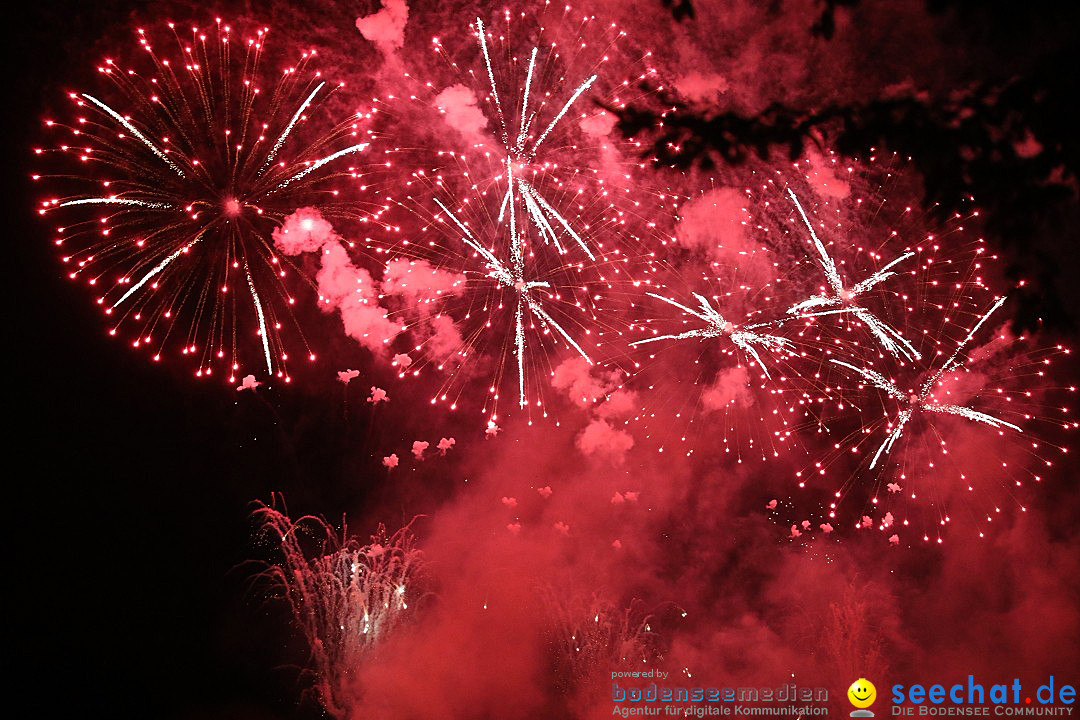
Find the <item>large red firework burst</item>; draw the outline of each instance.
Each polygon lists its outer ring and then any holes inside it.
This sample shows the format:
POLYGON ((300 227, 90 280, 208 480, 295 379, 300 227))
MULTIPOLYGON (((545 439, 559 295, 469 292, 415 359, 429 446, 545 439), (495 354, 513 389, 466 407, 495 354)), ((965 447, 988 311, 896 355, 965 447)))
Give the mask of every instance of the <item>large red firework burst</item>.
POLYGON ((356 246, 384 264, 393 282, 383 288, 393 318, 410 330, 408 375, 434 370, 442 378, 432 400, 457 408, 477 375, 488 382, 481 412, 490 420, 497 419, 500 396, 512 392, 517 408, 546 415, 545 387, 562 355, 576 355, 591 365, 599 360, 603 335, 617 333, 621 317, 604 309, 605 297, 648 282, 652 255, 671 238, 663 229, 676 197, 643 186, 639 175, 650 164, 638 158, 639 148, 614 137, 614 116, 603 108, 623 105, 659 84, 648 53, 628 47, 622 30, 566 8, 558 12, 546 6, 536 13, 502 14, 490 23, 478 18, 458 36, 431 39, 438 67, 425 82, 405 72, 400 95, 375 100, 369 112, 376 141, 361 184, 379 201, 368 204, 371 233, 356 246), (438 285, 419 302, 400 302, 388 296, 410 295, 411 300, 438 285))
POLYGON ((36 150, 46 167, 36 176, 51 194, 41 202, 40 213, 56 223, 56 242, 71 276, 99 289, 97 301, 109 317, 111 334, 130 334, 134 348, 147 348, 158 361, 172 348, 196 359, 196 375, 211 374, 216 365, 232 380, 257 357, 265 373, 288 379, 286 365, 292 346, 315 359, 293 315, 295 271, 274 248, 269 235, 283 217, 300 207, 313 206, 331 218, 351 214, 334 181, 352 175, 348 160, 368 147, 354 119, 328 123, 325 101, 337 88, 312 67, 315 50, 306 51, 289 63, 268 56, 267 28, 241 34, 219 19, 209 29, 168 27, 175 50, 160 54, 147 30, 137 30, 141 58, 107 58, 98 66, 102 86, 90 92, 71 91, 72 118, 46 121, 47 130, 59 136, 55 144, 36 150))
MULTIPOLYGON (((918 211, 889 197, 898 173, 897 158, 872 156, 861 163, 836 164, 835 170, 849 179, 851 192, 841 197, 819 196, 812 209, 800 208, 790 227, 812 229, 842 277, 871 277, 887 262, 891 275, 875 285, 871 301, 839 297, 834 312, 812 313, 807 326, 829 338, 835 347, 817 357, 813 373, 846 408, 829 414, 819 426, 819 453, 795 472, 803 512, 815 490, 828 490, 813 513, 830 525, 837 521, 883 532, 891 543, 943 541, 945 527, 958 517, 981 537, 999 514, 1009 508, 1024 512, 1026 487, 1039 483, 1064 452, 1064 433, 1075 428, 1067 403, 1071 388, 1061 386, 1057 364, 1070 350, 1030 333, 1013 333, 1008 317, 1008 287, 996 256, 976 232, 980 214, 974 202, 942 224, 915 216, 918 211), (876 332, 859 312, 844 311, 852 304, 866 305, 890 335, 876 332)), ((825 283, 814 292, 817 298, 827 297, 830 291, 825 283)))

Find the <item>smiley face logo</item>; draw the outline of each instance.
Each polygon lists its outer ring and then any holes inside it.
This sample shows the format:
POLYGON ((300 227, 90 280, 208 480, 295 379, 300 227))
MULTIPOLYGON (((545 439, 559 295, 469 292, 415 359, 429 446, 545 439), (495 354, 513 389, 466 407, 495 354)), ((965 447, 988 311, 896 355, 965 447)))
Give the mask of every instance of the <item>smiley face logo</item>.
POLYGON ((847 694, 849 700, 854 707, 862 709, 866 708, 873 704, 876 698, 876 688, 871 682, 864 678, 861 678, 852 683, 848 690, 847 694))

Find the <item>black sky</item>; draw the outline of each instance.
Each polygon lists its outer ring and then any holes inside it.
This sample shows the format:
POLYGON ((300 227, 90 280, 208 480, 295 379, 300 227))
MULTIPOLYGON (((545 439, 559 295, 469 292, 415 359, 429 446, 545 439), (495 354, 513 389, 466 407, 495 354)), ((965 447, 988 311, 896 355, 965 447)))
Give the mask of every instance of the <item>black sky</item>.
POLYGON ((326 488, 318 479, 352 474, 349 437, 369 432, 359 426, 340 427, 341 404, 328 400, 315 411, 300 407, 305 398, 270 395, 277 408, 223 390, 220 381, 193 382, 184 368, 156 367, 108 336, 84 289, 64 279, 44 225, 33 212, 32 155, 45 109, 89 69, 72 63, 89 42, 125 27, 116 21, 144 3, 102 0, 96 3, 28 1, 7 24, 9 50, 5 110, 9 124, 6 171, 8 327, 16 334, 8 343, 8 426, 15 429, 7 472, 7 514, 16 521, 8 537, 17 567, 7 574, 6 595, 18 608, 8 614, 20 649, 9 651, 24 676, 9 694, 30 700, 34 717, 296 718, 321 716, 314 704, 299 701, 296 669, 287 666, 304 658, 299 646, 285 641, 283 616, 252 587, 251 502, 286 490, 291 508, 335 516, 364 500, 362 487, 338 482, 326 488), (285 435, 275 417, 287 418, 285 435))

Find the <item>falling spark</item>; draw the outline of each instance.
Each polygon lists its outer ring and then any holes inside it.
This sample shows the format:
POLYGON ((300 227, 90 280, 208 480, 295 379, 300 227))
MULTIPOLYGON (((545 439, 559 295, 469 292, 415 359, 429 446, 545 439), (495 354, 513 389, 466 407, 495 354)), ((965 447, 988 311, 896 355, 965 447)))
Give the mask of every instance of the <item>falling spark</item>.
POLYGON ((704 327, 675 334, 661 335, 629 343, 634 346, 665 340, 682 340, 692 338, 702 339, 723 337, 729 339, 734 345, 754 358, 767 379, 771 379, 767 368, 761 359, 755 346, 759 346, 773 352, 793 349, 792 341, 779 336, 756 332, 756 330, 778 324, 778 321, 751 324, 740 326, 727 320, 700 294, 692 293, 699 303, 699 309, 695 310, 669 298, 650 292, 647 295, 667 303, 700 320, 705 323, 704 327))
POLYGON ((849 313, 855 316, 868 328, 884 349, 894 356, 909 359, 919 359, 920 355, 910 343, 894 328, 881 321, 868 309, 855 303, 856 298, 896 274, 890 269, 915 254, 908 251, 851 288, 846 288, 833 260, 817 235, 794 192, 788 188, 788 193, 810 234, 819 255, 819 261, 831 291, 829 295, 815 295, 789 308, 788 313, 804 318, 849 313), (817 308, 838 308, 817 312, 817 308))
POLYGON ((1021 433, 1021 428, 1013 424, 974 409, 957 405, 937 402, 931 399, 932 392, 943 374, 957 366, 957 358, 982 325, 1006 300, 1002 296, 980 319, 946 362, 914 392, 906 393, 879 373, 869 368, 858 367, 844 361, 832 359, 833 363, 858 373, 872 385, 905 405, 899 412, 891 431, 876 452, 869 466, 872 470, 883 455, 888 454, 901 435, 915 412, 925 412, 955 415, 999 429, 1005 427, 1021 433))

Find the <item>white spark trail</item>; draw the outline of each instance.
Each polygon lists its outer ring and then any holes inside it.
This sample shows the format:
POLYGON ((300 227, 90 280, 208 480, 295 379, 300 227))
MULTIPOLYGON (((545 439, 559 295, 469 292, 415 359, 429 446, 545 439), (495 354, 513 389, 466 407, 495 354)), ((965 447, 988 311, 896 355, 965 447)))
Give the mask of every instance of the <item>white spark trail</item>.
POLYGON ((530 185, 526 184, 525 188, 542 210, 559 223, 568 234, 572 237, 591 260, 596 260, 595 256, 583 239, 578 235, 560 213, 557 212, 535 188, 530 185))
POLYGON ((147 138, 125 118, 103 102, 87 94, 80 95, 97 106, 118 122, 157 156, 167 164, 181 177, 185 177, 184 172, 162 151, 147 138))
POLYGON ((557 235, 545 216, 542 209, 530 191, 531 189, 524 181, 519 179, 519 187, 527 212, 539 229, 546 242, 551 242, 559 253, 565 253, 565 249, 559 240, 557 235))
POLYGON ((843 290, 843 284, 833 261, 823 244, 817 236, 797 197, 789 187, 787 191, 809 232, 820 257, 820 263, 825 273, 827 282, 838 296, 843 290))
POLYGON ((525 339, 523 325, 523 295, 519 295, 515 315, 515 352, 517 356, 519 387, 519 407, 524 408, 527 403, 524 374, 524 361, 525 339))
POLYGON ((506 162, 508 175, 509 211, 509 219, 511 239, 511 257, 515 272, 522 273, 524 261, 524 234, 519 241, 516 219, 515 206, 513 195, 513 187, 514 181, 511 161, 508 157, 506 162))
POLYGON ((285 188, 294 181, 298 180, 317 169, 343 156, 354 153, 362 152, 368 147, 369 143, 361 143, 338 151, 313 163, 308 167, 280 183, 275 189, 278 190, 285 188))
MULTIPOLYGON (((531 148, 526 150, 528 135, 533 122, 537 117, 537 110, 530 111, 530 101, 539 48, 534 46, 531 51, 521 102, 519 130, 515 139, 511 142, 507 123, 508 119, 503 108, 494 73, 483 21, 477 17, 475 26, 490 86, 491 95, 498 115, 504 149, 506 153, 507 187, 499 209, 498 220, 502 224, 509 208, 511 228, 511 244, 514 266, 520 266, 524 255, 525 234, 516 227, 515 204, 515 181, 513 163, 521 161, 532 162, 540 146, 584 92, 590 88, 599 76, 593 75, 578 86, 547 127, 536 139, 531 148)), ((517 177, 516 183, 522 205, 520 209, 536 228, 545 241, 554 244, 558 252, 565 253, 566 249, 560 241, 555 226, 562 227, 592 261, 596 256, 586 242, 537 190, 522 177, 517 177)))
POLYGON ((861 375, 873 385, 886 393, 899 400, 906 400, 910 397, 901 391, 889 380, 879 373, 871 369, 858 367, 837 359, 831 361, 836 364, 849 369, 861 375))
POLYGON ((273 162, 276 156, 301 116, 309 106, 317 93, 321 90, 326 82, 321 82, 301 104, 268 154, 265 162, 259 173, 260 177, 273 162))
POLYGON ((176 206, 166 203, 145 201, 135 199, 108 197, 95 197, 64 201, 52 207, 57 208, 77 205, 96 204, 110 204, 134 206, 150 209, 172 209, 176 206))
POLYGON ((487 267, 494 273, 505 273, 505 277, 499 276, 499 279, 505 283, 513 284, 512 276, 492 252, 480 245, 473 237, 467 226, 462 223, 442 202, 435 198, 434 201, 454 222, 462 231, 466 235, 463 239, 466 244, 485 259, 487 267))
POLYGON ((888 436, 876 452, 871 462, 870 469, 874 468, 883 454, 888 454, 897 440, 901 437, 903 430, 913 413, 912 409, 905 409, 899 412, 897 422, 888 436))
POLYGON ((532 51, 524 90, 521 112, 521 121, 519 134, 515 146, 517 151, 521 152, 523 148, 529 123, 527 120, 527 109, 535 61, 538 48, 534 47, 532 51))
POLYGON ((451 218, 466 235, 471 241, 472 235, 468 228, 437 198, 434 198, 434 202, 451 218))
POLYGON ((881 282, 897 274, 891 271, 892 267, 909 258, 914 256, 913 252, 909 251, 898 257, 876 272, 868 278, 858 283, 852 288, 851 293, 856 296, 865 292, 881 282))
POLYGON ((786 313, 803 318, 817 317, 834 314, 852 314, 864 324, 882 347, 894 357, 908 359, 922 359, 920 355, 909 341, 897 330, 879 319, 867 308, 854 304, 855 299, 896 274, 892 268, 901 262, 913 257, 914 253, 906 252, 849 289, 845 288, 835 263, 814 229, 794 192, 788 187, 787 192, 809 232, 819 256, 819 261, 831 291, 829 295, 814 295, 788 309, 786 313), (822 312, 807 312, 818 308, 839 308, 822 312))
POLYGON ((272 363, 266 323, 261 302, 252 277, 249 268, 245 267, 248 285, 252 296, 260 328, 260 334, 264 351, 268 374, 273 375, 272 363))
MULTIPOLYGON (((575 349, 584 360, 590 365, 594 365, 595 363, 580 345, 570 336, 568 332, 547 313, 540 304, 531 297, 526 295, 525 298, 531 310, 542 318, 545 322, 559 333, 573 349, 575 349)), ((529 283, 535 287, 548 287, 549 283, 529 283)))
POLYGON ((960 416, 974 421, 983 423, 999 429, 1003 427, 1009 428, 1018 432, 1022 432, 1022 429, 1016 425, 982 412, 976 411, 966 407, 948 404, 935 404, 926 405, 925 409, 929 411, 960 416))
POLYGON ((167 257, 160 263, 151 270, 139 281, 128 290, 117 302, 113 304, 112 308, 115 309, 141 288, 152 278, 157 275, 165 269, 176 259, 201 240, 203 234, 200 232, 193 240, 181 248, 175 251, 167 257))
POLYGON ((500 100, 489 54, 482 20, 477 17, 476 22, 478 37, 482 51, 492 91, 493 98, 498 112, 504 144, 508 144, 508 136, 505 119, 500 100))
POLYGON ((535 154, 538 148, 580 95, 586 91, 599 76, 593 75, 577 88, 571 97, 552 121, 549 125, 539 137, 531 150, 530 155, 535 154))
POLYGON ((922 390, 926 392, 932 387, 943 374, 957 365, 957 358, 962 351, 973 338, 975 334, 992 314, 1002 306, 1006 300, 1008 296, 1001 296, 994 304, 979 320, 968 333, 964 339, 949 358, 934 375, 931 376, 923 385, 922 390))
POLYGON ((500 224, 503 220, 507 208, 512 195, 510 187, 508 187, 507 191, 504 196, 500 209, 498 216, 498 221, 500 224))
MULTIPOLYGON (((787 311, 796 310, 795 318, 802 319, 822 317, 843 314, 853 314, 868 328, 882 346, 896 357, 905 356, 906 351, 914 352, 914 348, 909 345, 906 340, 898 331, 881 321, 867 309, 859 306, 853 306, 815 312, 798 312, 797 307, 808 307, 812 301, 821 300, 816 306, 835 304, 831 298, 814 297, 787 311)), ((921 358, 919 354, 915 352, 915 358, 921 358)))
POLYGON ((899 332, 879 319, 864 307, 854 307, 848 310, 867 326, 882 347, 895 357, 903 356, 908 359, 921 359, 921 355, 914 348, 899 332))

